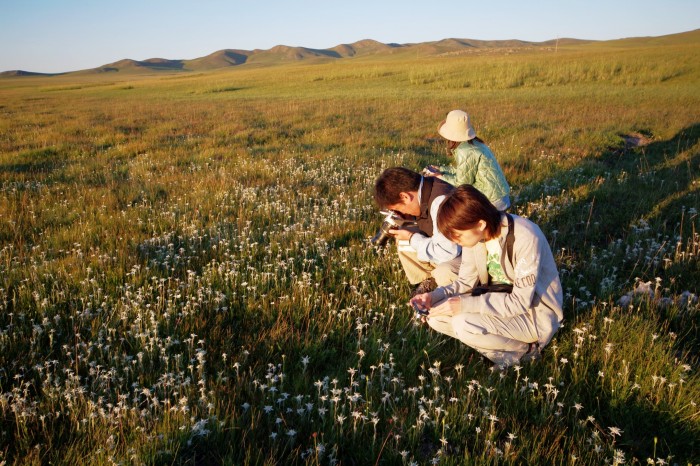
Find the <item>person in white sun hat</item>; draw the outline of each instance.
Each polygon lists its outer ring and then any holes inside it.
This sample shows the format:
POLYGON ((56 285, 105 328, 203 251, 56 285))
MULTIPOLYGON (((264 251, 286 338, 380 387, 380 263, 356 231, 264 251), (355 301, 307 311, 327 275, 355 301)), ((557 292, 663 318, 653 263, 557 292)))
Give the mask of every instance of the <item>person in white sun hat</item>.
POLYGON ((423 170, 424 176, 436 176, 455 186, 470 184, 483 193, 499 211, 506 211, 510 206, 510 188, 503 172, 494 155, 487 145, 477 136, 467 113, 461 110, 453 110, 448 113, 446 118, 438 127, 438 133, 447 140, 448 153, 454 157, 453 166, 440 166, 430 165, 423 170))

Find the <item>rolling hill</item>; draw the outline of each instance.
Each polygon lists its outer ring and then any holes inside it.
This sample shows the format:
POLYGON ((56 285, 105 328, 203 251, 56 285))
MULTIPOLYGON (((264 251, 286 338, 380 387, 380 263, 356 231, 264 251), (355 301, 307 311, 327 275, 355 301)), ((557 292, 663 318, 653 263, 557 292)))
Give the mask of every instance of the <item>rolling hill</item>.
POLYGON ((491 41, 451 38, 430 42, 402 44, 386 44, 370 39, 361 40, 350 44, 341 44, 328 49, 318 49, 280 45, 264 50, 258 49, 252 50, 224 49, 203 57, 192 59, 175 59, 153 58, 141 61, 125 59, 95 68, 64 73, 46 74, 20 70, 7 71, 0 73, 0 77, 49 76, 77 73, 84 74, 114 73, 173 72, 202 71, 245 65, 273 65, 305 60, 322 62, 373 55, 408 53, 418 56, 436 56, 469 53, 491 52, 501 50, 524 50, 529 48, 560 47, 593 43, 623 46, 644 44, 653 45, 672 45, 677 43, 700 42, 700 29, 692 31, 656 37, 627 38, 603 42, 566 38, 554 39, 542 42, 531 42, 519 40, 497 40, 491 41))

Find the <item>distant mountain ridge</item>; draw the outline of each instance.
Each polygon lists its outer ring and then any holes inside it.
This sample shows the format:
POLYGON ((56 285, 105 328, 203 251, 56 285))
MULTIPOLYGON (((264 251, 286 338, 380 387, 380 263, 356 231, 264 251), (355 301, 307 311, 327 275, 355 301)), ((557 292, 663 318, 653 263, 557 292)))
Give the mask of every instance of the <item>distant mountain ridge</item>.
MULTIPOLYGON (((510 48, 514 49, 530 47, 553 47, 585 44, 599 41, 564 38, 554 39, 542 42, 533 42, 518 40, 498 40, 490 41, 467 39, 448 38, 437 41, 403 44, 386 44, 370 39, 365 39, 349 44, 341 44, 328 49, 318 49, 278 45, 266 50, 257 49, 253 50, 228 49, 220 50, 203 57, 192 59, 175 59, 153 58, 140 61, 125 59, 95 68, 62 73, 38 73, 20 70, 0 72, 0 76, 6 77, 29 76, 50 76, 72 74, 157 72, 164 71, 203 71, 245 65, 271 65, 306 60, 325 61, 373 55, 401 53, 411 53, 423 56, 437 56, 471 52, 475 51, 510 48)), ((700 29, 688 32, 656 37, 621 39, 605 42, 622 42, 630 40, 645 40, 663 43, 669 41, 687 39, 700 42, 700 29)))

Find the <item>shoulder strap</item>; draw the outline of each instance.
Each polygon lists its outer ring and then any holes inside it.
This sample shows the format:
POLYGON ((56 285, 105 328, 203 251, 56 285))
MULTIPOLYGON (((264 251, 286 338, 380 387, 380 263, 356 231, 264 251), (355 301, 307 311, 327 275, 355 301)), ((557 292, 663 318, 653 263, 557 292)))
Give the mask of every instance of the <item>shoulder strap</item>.
POLYGON ((506 215, 508 222, 508 232, 506 238, 506 249, 508 260, 513 268, 513 247, 515 238, 514 235, 514 220, 510 214, 506 213, 506 215))
POLYGON ((429 216, 433 186, 435 178, 433 177, 422 177, 422 184, 420 196, 421 198, 421 204, 420 206, 421 210, 420 217, 429 217, 429 216))

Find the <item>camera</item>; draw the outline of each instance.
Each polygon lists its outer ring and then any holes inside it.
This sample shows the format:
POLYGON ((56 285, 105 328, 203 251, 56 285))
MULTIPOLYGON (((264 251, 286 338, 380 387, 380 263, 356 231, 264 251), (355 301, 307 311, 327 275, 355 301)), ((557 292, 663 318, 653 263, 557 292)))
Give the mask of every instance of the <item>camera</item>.
POLYGON ((392 211, 381 211, 381 214, 385 216, 384 221, 375 235, 371 240, 371 243, 375 246, 380 247, 384 247, 392 236, 388 230, 401 228, 403 226, 415 225, 415 221, 407 220, 405 219, 398 214, 392 211))

